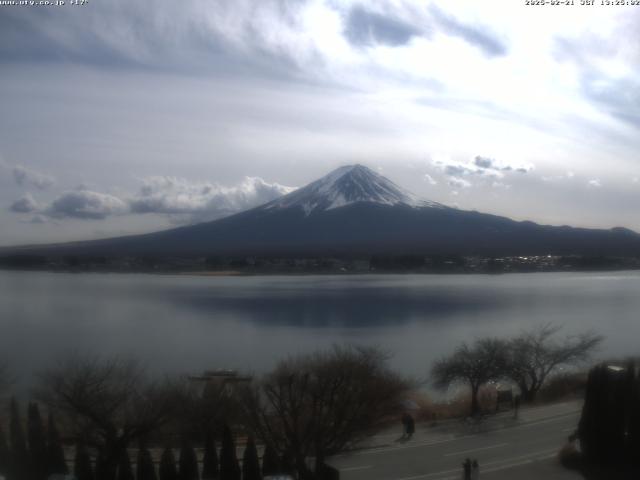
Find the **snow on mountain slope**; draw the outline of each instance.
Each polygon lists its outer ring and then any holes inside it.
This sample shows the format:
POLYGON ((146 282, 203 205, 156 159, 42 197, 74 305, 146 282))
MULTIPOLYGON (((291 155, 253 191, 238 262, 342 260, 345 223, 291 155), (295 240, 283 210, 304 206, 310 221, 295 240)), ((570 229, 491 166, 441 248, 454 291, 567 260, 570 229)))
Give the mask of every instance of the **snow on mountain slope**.
POLYGON ((368 168, 361 165, 351 165, 338 168, 319 180, 271 202, 260 208, 267 210, 290 208, 300 207, 307 216, 314 212, 325 211, 360 202, 373 203, 384 205, 404 205, 412 207, 422 207, 445 208, 441 204, 421 199, 409 192, 399 187, 389 180, 368 168))

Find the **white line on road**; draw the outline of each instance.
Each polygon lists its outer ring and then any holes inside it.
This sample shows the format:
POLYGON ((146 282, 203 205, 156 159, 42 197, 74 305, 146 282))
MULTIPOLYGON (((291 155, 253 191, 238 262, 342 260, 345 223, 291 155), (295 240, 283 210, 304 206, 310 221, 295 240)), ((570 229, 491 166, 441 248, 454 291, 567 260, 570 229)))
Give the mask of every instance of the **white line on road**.
POLYGON ((499 444, 492 445, 490 446, 482 447, 471 449, 455 452, 444 454, 445 457, 455 456, 459 455, 463 455, 469 453, 480 451, 492 449, 503 447, 508 445, 508 443, 501 443, 499 444))
MULTIPOLYGON (((545 450, 500 460, 482 463, 481 468, 483 473, 488 473, 514 467, 554 457, 556 454, 556 449, 551 450, 545 450), (485 468, 492 465, 495 467, 485 468)), ((456 472, 461 472, 460 468, 456 468, 437 472, 398 478, 393 480, 411 480, 426 479, 432 477, 436 477, 456 472)), ((442 477, 441 480, 458 479, 459 475, 454 476, 442 477)))
MULTIPOLYGON (((556 456, 555 452, 554 454, 530 458, 519 462, 510 463, 487 469, 482 469, 482 474, 488 474, 521 466, 531 464, 535 462, 546 460, 552 458, 556 456)), ((457 476, 453 476, 443 477, 438 480, 458 480, 460 476, 456 475, 457 476)))
POLYGON ((364 466, 357 466, 342 468, 341 467, 340 472, 346 472, 355 471, 373 468, 373 466, 371 465, 368 465, 364 466))
MULTIPOLYGON (((386 453, 400 450, 424 447, 428 447, 434 445, 438 445, 468 438, 477 437, 485 433, 479 434, 470 434, 433 441, 412 442, 399 446, 386 446, 374 447, 357 451, 336 455, 332 458, 350 457, 353 458, 359 456, 386 453)), ((515 429, 528 428, 539 425, 563 420, 580 412, 572 412, 565 414, 559 415, 548 419, 535 421, 509 427, 504 427, 493 430, 490 432, 501 432, 515 429)))
POLYGON ((441 440, 420 442, 402 446, 382 447, 375 447, 370 449, 346 453, 333 456, 332 458, 354 457, 358 456, 385 453, 400 450, 430 446, 453 442, 458 440, 477 436, 475 435, 464 435, 466 436, 454 437, 441 440))

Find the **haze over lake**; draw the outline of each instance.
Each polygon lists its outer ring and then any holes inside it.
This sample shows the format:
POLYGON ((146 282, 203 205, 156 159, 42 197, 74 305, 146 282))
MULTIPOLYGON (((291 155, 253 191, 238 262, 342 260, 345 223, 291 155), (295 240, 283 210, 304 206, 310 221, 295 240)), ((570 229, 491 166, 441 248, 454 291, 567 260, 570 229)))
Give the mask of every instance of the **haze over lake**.
POLYGON ((407 374, 425 378, 433 359, 447 353, 460 342, 487 335, 512 335, 529 326, 552 321, 565 327, 565 334, 594 330, 607 336, 598 356, 636 354, 640 327, 640 272, 511 274, 507 275, 387 275, 207 277, 203 276, 126 274, 79 274, 0 271, 0 356, 7 359, 22 388, 26 386, 37 372, 68 352, 133 355, 143 361, 152 372, 198 373, 204 369, 231 368, 254 372, 265 371, 289 353, 305 352, 343 342, 378 345, 393 354, 392 366, 407 374))

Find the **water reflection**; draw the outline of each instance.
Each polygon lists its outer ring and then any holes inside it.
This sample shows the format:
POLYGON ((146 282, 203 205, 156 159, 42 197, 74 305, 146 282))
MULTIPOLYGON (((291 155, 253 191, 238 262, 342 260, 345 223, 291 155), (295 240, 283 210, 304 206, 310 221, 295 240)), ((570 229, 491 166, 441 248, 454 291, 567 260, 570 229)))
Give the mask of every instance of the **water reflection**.
POLYGON ((7 358, 23 385, 28 384, 34 373, 50 364, 53 358, 71 350, 139 356, 155 372, 193 372, 207 368, 224 367, 258 371, 266 370, 287 354, 322 348, 339 341, 379 345, 394 354, 393 367, 416 377, 425 377, 433 359, 447 353, 459 342, 486 335, 512 335, 531 325, 552 321, 565 326, 567 333, 593 329, 607 336, 601 355, 635 353, 640 326, 636 316, 640 308, 640 276, 637 272, 602 275, 569 274, 412 276, 264 277, 206 277, 131 275, 25 273, 0 271, 0 356, 7 358))

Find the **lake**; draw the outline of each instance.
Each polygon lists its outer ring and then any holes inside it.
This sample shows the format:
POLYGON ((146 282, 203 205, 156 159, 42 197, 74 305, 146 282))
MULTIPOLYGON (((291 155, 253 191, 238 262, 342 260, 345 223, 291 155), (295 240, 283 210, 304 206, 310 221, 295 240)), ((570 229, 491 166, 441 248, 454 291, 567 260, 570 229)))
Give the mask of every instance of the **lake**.
POLYGON ((34 379, 33 375, 71 351, 136 356, 153 372, 198 373, 205 369, 230 368, 256 373, 267 370, 287 355, 327 347, 335 343, 352 343, 381 346, 392 354, 391 364, 403 373, 425 379, 433 360, 450 352, 458 343, 487 335, 511 336, 530 326, 550 322, 562 325, 566 334, 592 330, 607 336, 598 356, 638 354, 640 338, 640 272, 590 273, 550 273, 493 275, 379 275, 210 277, 206 276, 125 274, 84 274, 0 271, 0 357, 8 362, 22 389, 34 379))

